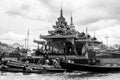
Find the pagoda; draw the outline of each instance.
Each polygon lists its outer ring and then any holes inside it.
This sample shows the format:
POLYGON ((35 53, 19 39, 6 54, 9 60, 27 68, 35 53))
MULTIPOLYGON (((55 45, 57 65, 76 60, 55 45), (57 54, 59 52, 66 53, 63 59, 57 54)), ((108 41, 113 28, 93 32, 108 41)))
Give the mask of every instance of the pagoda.
POLYGON ((63 15, 63 12, 61 7, 60 14, 60 15, 57 20, 55 24, 55 25, 52 26, 54 30, 48 31, 49 35, 40 35, 40 38, 45 40, 45 42, 41 41, 43 42, 35 40, 33 41, 39 44, 42 44, 42 46, 43 44, 42 49, 49 51, 49 54, 52 55, 56 54, 59 55, 57 54, 62 55, 62 54, 71 55, 81 55, 82 53, 82 48, 85 44, 86 40, 89 41, 91 42, 89 43, 101 43, 95 39, 97 38, 91 38, 90 34, 89 36, 88 34, 86 38, 86 34, 83 32, 79 33, 81 32, 76 31, 75 27, 73 23, 73 18, 71 14, 70 20, 70 24, 67 23, 63 15))

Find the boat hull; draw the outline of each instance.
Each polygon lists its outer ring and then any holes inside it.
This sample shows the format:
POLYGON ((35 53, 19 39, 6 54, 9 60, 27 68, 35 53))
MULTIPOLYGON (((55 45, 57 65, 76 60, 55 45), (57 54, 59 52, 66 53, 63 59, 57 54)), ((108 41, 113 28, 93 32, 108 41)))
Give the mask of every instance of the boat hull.
POLYGON ((111 66, 105 66, 93 65, 89 65, 79 64, 64 62, 60 62, 61 67, 64 69, 75 71, 85 71, 94 72, 98 72, 102 73, 105 72, 103 73, 112 72, 118 72, 119 71, 120 73, 120 66, 115 66, 117 67, 111 66))
POLYGON ((0 66, 0 71, 9 72, 20 73, 18 72, 27 73, 38 73, 36 74, 41 73, 61 73, 67 71, 65 69, 57 68, 44 68, 46 67, 42 68, 34 68, 23 70, 25 69, 21 68, 16 67, 18 68, 7 66, 2 66, 1 68, 0 66))
POLYGON ((12 72, 17 73, 21 72, 26 73, 41 73, 45 71, 42 70, 29 70, 23 71, 25 70, 18 68, 20 69, 16 68, 1 68, 0 70, 4 72, 12 72))

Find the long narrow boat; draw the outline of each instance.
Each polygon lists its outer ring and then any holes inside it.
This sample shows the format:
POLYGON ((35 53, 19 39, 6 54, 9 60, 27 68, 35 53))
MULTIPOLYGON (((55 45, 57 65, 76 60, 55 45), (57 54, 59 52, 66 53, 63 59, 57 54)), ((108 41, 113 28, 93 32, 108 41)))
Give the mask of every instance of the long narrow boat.
POLYGON ((82 64, 71 63, 63 61, 61 61, 60 64, 63 69, 65 69, 75 71, 83 71, 96 72, 104 73, 111 72, 120 72, 120 66, 108 66, 104 65, 106 66, 101 65, 103 66, 98 65, 94 65, 82 64))
POLYGON ((49 67, 45 66, 47 67, 27 67, 29 68, 25 67, 24 68, 20 67, 16 66, 18 67, 13 66, 15 67, 11 66, 13 67, 10 66, 4 65, 0 67, 0 71, 9 72, 13 72, 17 73, 15 72, 19 73, 17 72, 28 73, 49 73, 47 72, 52 73, 61 73, 69 70, 61 69, 62 68, 49 67))
POLYGON ((4 65, 6 65, 13 68, 22 68, 26 65, 23 63, 18 62, 14 62, 10 61, 12 62, 8 62, 4 65))
POLYGON ((0 69, 0 71, 9 72, 20 73, 18 72, 27 73, 49 73, 47 72, 52 73, 59 73, 67 71, 65 69, 51 68, 43 68, 39 69, 41 68, 37 69, 27 69, 25 70, 21 68, 15 68, 7 67, 7 66, 3 68, 2 66, 0 69))
POLYGON ((37 70, 29 70, 31 69, 24 70, 21 68, 15 68, 8 67, 4 68, 0 68, 0 71, 7 72, 12 72, 16 73, 20 72, 25 73, 42 73, 46 71, 46 70, 43 69, 39 70, 41 69, 37 70))

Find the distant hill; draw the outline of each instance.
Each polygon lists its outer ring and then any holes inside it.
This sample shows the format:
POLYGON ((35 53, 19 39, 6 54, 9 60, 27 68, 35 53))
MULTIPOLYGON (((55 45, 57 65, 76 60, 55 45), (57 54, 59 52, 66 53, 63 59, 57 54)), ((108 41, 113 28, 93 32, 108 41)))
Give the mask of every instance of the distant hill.
POLYGON ((23 45, 21 45, 18 43, 13 43, 15 44, 11 45, 13 48, 18 48, 16 47, 23 48, 23 45))
POLYGON ((7 52, 11 52, 15 49, 9 45, 5 43, 0 42, 0 51, 3 52, 3 51, 7 52))

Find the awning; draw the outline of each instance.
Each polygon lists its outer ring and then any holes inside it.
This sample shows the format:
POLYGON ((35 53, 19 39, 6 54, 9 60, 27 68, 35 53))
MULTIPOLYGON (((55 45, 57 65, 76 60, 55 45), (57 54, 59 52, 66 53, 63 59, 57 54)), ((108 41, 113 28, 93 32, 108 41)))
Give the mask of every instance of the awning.
POLYGON ((45 41, 34 40, 33 42, 40 44, 45 44, 45 41))
POLYGON ((67 35, 63 35, 57 34, 55 35, 51 35, 43 36, 45 35, 40 35, 40 38, 45 39, 52 39, 57 38, 55 39, 60 38, 78 38, 77 34, 67 35))
POLYGON ((86 39, 80 39, 82 40, 78 39, 80 40, 75 40, 75 42, 88 42, 99 43, 103 43, 101 42, 96 40, 86 39))

